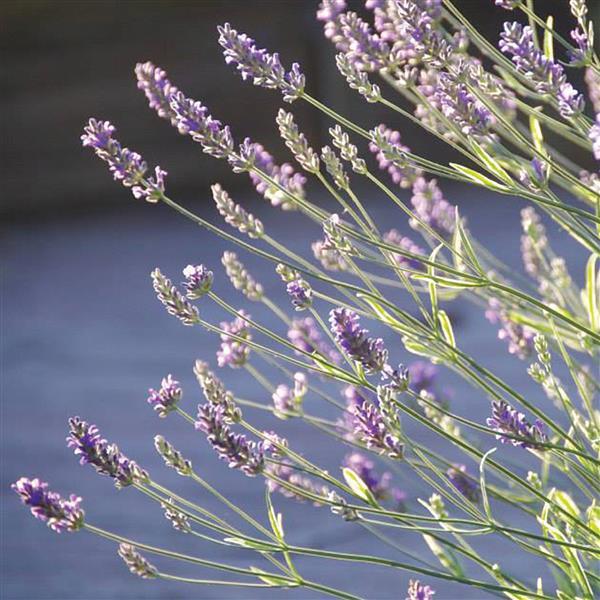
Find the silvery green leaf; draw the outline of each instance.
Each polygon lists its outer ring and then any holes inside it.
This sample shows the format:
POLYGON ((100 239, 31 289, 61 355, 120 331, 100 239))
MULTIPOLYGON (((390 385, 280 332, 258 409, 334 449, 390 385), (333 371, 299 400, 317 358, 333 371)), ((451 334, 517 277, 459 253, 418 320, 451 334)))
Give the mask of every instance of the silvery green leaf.
POLYGON ((346 467, 342 469, 343 476, 346 482, 353 492, 364 501, 372 506, 377 507, 378 504, 372 492, 360 477, 351 469, 346 467))
POLYGON ((509 192, 510 188, 491 179, 472 169, 456 163, 449 163, 452 168, 453 168, 469 180, 481 186, 500 192, 509 192))

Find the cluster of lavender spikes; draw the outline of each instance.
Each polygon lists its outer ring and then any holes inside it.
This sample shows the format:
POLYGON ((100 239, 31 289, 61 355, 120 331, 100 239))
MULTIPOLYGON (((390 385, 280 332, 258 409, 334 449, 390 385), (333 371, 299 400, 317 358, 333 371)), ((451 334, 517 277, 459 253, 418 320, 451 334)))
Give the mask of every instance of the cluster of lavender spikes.
POLYGON ((544 424, 537 418, 533 425, 527 421, 524 414, 518 411, 503 400, 492 401, 492 416, 487 419, 487 425, 499 433, 495 437, 505 444, 511 444, 523 448, 540 449, 540 444, 547 443, 547 436, 544 428, 544 424))

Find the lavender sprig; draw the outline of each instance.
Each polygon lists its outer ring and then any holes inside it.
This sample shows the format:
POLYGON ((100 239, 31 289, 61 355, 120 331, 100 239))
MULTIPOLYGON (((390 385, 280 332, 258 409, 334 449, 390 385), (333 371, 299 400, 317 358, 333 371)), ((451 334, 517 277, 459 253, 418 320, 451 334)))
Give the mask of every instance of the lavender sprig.
POLYGON ((419 580, 410 580, 406 600, 431 600, 435 592, 430 586, 421 584, 419 580))
POLYGON ((120 451, 116 444, 109 443, 101 436, 97 427, 82 420, 78 417, 71 417, 69 421, 69 435, 66 439, 68 447, 73 449, 75 455, 80 457, 80 465, 91 464, 99 474, 107 475, 115 480, 115 487, 122 488, 137 483, 146 483, 149 478, 147 472, 140 468, 135 461, 131 460, 120 451))
POLYGON ((354 416, 354 434, 358 440, 365 444, 368 448, 372 449, 393 459, 402 459, 404 454, 404 445, 397 436, 391 433, 379 408, 371 402, 363 402, 365 403, 355 405, 353 410, 354 416))
POLYGON ((337 342, 349 357, 361 364, 367 374, 371 374, 381 372, 387 363, 388 353, 381 338, 369 338, 368 330, 360 328, 358 315, 349 309, 343 308, 332 309, 329 319, 331 330, 335 337, 337 342))
POLYGON ((88 146, 92 148, 98 157, 107 163, 115 180, 121 181, 124 186, 131 188, 134 198, 143 199, 151 203, 157 203, 163 196, 165 189, 164 180, 167 172, 156 166, 154 177, 145 177, 148 169, 147 164, 139 154, 121 146, 112 136, 116 129, 109 121, 100 121, 91 117, 81 138, 84 147, 88 146))
POLYGON ((548 94, 557 100, 560 112, 563 117, 572 117, 582 112, 584 105, 583 96, 568 82, 563 67, 552 60, 536 47, 533 38, 533 30, 528 26, 524 26, 517 22, 507 23, 504 27, 499 46, 502 51, 510 55, 518 71, 534 84, 536 90, 542 94, 548 94))
POLYGON ((203 265, 187 265, 183 272, 183 274, 186 279, 182 286, 186 289, 186 296, 191 300, 199 299, 209 292, 213 283, 213 272, 209 270, 203 265))
POLYGON ((336 364, 340 362, 340 355, 324 341, 315 321, 312 317, 305 317, 305 318, 292 320, 287 336, 290 342, 300 351, 312 354, 313 352, 317 352, 328 360, 336 364))
POLYGON ((286 72, 281 64, 278 53, 270 54, 266 50, 257 48, 255 41, 245 34, 238 33, 228 22, 218 28, 219 36, 219 44, 223 47, 226 64, 234 64, 244 80, 251 79, 254 85, 271 89, 279 89, 282 93, 285 101, 291 103, 304 93, 305 78, 301 71, 298 63, 293 63, 290 71, 286 72))
POLYGON ((219 212, 225 219, 227 223, 242 233, 247 234, 250 238, 259 239, 263 237, 264 233, 264 227, 261 221, 238 204, 234 202, 226 191, 222 188, 220 184, 213 184, 211 189, 215 203, 219 212))
POLYGON ((242 415, 241 411, 235 402, 233 394, 227 389, 223 383, 209 367, 208 363, 197 359, 194 365, 194 373, 206 399, 210 403, 216 405, 221 405, 225 407, 224 418, 229 422, 240 422, 242 415))
POLYGON ((172 283, 169 279, 164 276, 157 267, 151 274, 154 289, 160 302, 164 305, 168 313, 178 318, 184 325, 191 326, 199 323, 199 313, 197 308, 190 303, 172 283))
POLYGON ((547 436, 545 432, 543 423, 538 419, 532 425, 527 421, 524 414, 518 411, 503 400, 492 401, 492 417, 487 419, 487 425, 498 432, 495 438, 506 444, 511 444, 523 448, 540 449, 540 444, 547 442, 547 436), (505 434, 512 436, 525 439, 516 439, 512 437, 507 437, 505 434))
POLYGON ((178 90, 168 79, 165 71, 150 62, 138 63, 135 68, 135 72, 138 82, 138 88, 144 92, 148 100, 150 108, 155 110, 160 118, 171 120, 170 121, 173 126, 177 126, 177 115, 170 104, 171 98, 178 90))
POLYGON ((291 281, 286 285, 286 290, 296 311, 300 311, 305 310, 311 306, 312 306, 312 288, 309 283, 300 278, 291 281))
POLYGON ((226 270, 226 273, 234 287, 241 292, 251 301, 259 301, 263 298, 264 294, 262 285, 255 280, 248 272, 243 264, 238 258, 236 253, 229 251, 224 251, 222 258, 222 263, 226 270))
POLYGON ((150 579, 158 577, 158 570, 144 558, 135 548, 135 546, 124 543, 120 543, 118 553, 129 569, 131 573, 145 579, 150 579))
POLYGON ((48 490, 48 484, 37 478, 31 479, 22 477, 10 486, 19 496, 23 504, 29 506, 31 514, 36 518, 46 523, 49 528, 58 533, 65 531, 72 532, 79 530, 83 525, 85 512, 79 507, 83 499, 71 493, 68 500, 62 498, 59 493, 48 490))
POLYGON ((224 406, 208 403, 198 406, 198 415, 195 425, 196 429, 205 433, 208 441, 221 459, 227 461, 229 467, 240 470, 249 476, 255 476, 264 470, 264 448, 262 442, 248 441, 244 435, 233 433, 228 425, 224 406))
POLYGON ((174 469, 177 473, 183 476, 190 476, 192 473, 192 462, 184 458, 182 454, 178 451, 161 435, 156 435, 154 441, 155 449, 163 459, 167 466, 174 469))
POLYGON ((221 322, 221 327, 224 331, 220 336, 222 342, 220 348, 217 353, 217 360, 220 367, 228 366, 232 368, 239 368, 245 365, 249 357, 250 349, 247 344, 231 337, 233 335, 248 341, 252 338, 246 318, 251 318, 245 311, 239 310, 242 316, 238 317, 231 322, 221 322))
POLYGON ((149 389, 149 394, 147 401, 162 419, 176 409, 182 396, 182 390, 178 381, 174 380, 170 374, 162 379, 160 388, 158 391, 152 388, 149 389))

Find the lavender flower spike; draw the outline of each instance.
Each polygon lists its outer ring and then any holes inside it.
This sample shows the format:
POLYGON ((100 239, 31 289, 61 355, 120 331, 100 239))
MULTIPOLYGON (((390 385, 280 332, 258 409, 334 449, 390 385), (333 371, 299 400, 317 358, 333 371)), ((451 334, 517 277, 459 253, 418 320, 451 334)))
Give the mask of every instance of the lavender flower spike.
POLYGON ((388 353, 381 338, 368 338, 368 330, 360 328, 358 315, 349 309, 339 308, 330 312, 330 322, 331 330, 339 344, 349 357, 360 363, 368 374, 381 372, 387 363, 388 353))
POLYGON ((500 440, 503 444, 511 444, 518 447, 527 448, 540 449, 540 444, 547 442, 547 436, 545 432, 543 423, 539 420, 536 420, 533 425, 527 421, 524 414, 519 412, 503 400, 492 401, 492 416, 486 420, 488 426, 497 431, 496 439, 500 440), (511 437, 504 435, 517 436, 524 439, 515 439, 511 437))
POLYGON ((148 166, 139 154, 121 146, 117 140, 112 138, 115 128, 109 121, 101 121, 91 118, 88 123, 81 138, 83 146, 88 146, 94 149, 97 156, 107 163, 115 180, 121 181, 124 186, 131 188, 134 197, 138 199, 142 198, 151 203, 157 203, 161 198, 165 190, 164 179, 167 173, 158 166, 155 167, 155 177, 146 177, 148 166))
POLYGON ((213 281, 213 272, 209 270, 203 265, 193 265, 189 264, 183 271, 183 275, 187 280, 182 284, 187 291, 186 296, 190 299, 194 300, 200 298, 210 291, 213 281))
POLYGON ((286 285, 286 290, 296 311, 302 311, 312 306, 312 288, 309 283, 300 278, 291 281, 286 285))
POLYGON ((560 113, 564 117, 571 117, 581 112, 584 106, 583 96, 568 82, 563 67, 546 56, 540 49, 536 48, 531 27, 522 25, 516 21, 512 23, 505 23, 499 46, 501 51, 512 56, 512 60, 519 72, 532 82, 538 92, 542 94, 549 94, 557 99, 560 113))
POLYGON ((75 455, 80 457, 80 465, 91 464, 98 473, 106 475, 114 479, 116 487, 121 488, 137 483, 144 483, 148 481, 148 474, 133 461, 122 454, 116 444, 111 444, 101 437, 97 427, 82 420, 78 417, 69 418, 69 435, 66 439, 69 448, 73 448, 75 455))
POLYGON ((80 508, 81 498, 71 493, 68 500, 63 499, 60 494, 48 490, 48 484, 37 478, 31 479, 22 477, 10 487, 20 496, 22 503, 30 507, 31 514, 36 518, 44 522, 54 531, 58 533, 65 531, 73 532, 78 530, 83 526, 84 518, 84 511, 80 508))
POLYGON ((225 418, 225 406, 208 403, 198 406, 198 416, 195 425, 196 429, 206 434, 207 439, 222 460, 226 460, 230 468, 239 469, 249 476, 255 476, 264 470, 264 448, 262 442, 257 443, 252 441, 248 441, 244 435, 233 433, 225 418))
POLYGON ((399 438, 389 432, 381 412, 378 407, 368 401, 363 403, 355 405, 353 409, 354 421, 354 434, 357 439, 362 442, 369 448, 377 450, 381 454, 386 455, 393 459, 403 459, 404 446, 399 439, 399 438))
POLYGON ((134 546, 124 543, 120 543, 118 553, 128 567, 131 573, 146 579, 152 578, 156 578, 158 574, 157 569, 152 565, 136 550, 134 546))
POLYGON ((340 355, 334 350, 323 340, 319 329, 315 321, 311 316, 306 318, 293 320, 287 334, 289 341, 300 351, 311 354, 317 352, 330 361, 336 364, 340 363, 340 355))
POLYGON ((144 92, 148 100, 150 108, 155 110, 159 117, 170 120, 173 126, 177 126, 177 115, 170 105, 171 96, 178 92, 177 88, 167 79, 167 73, 150 62, 138 63, 135 68, 135 72, 138 82, 138 88, 144 92))
POLYGON ((160 388, 158 391, 152 388, 149 389, 149 395, 146 401, 152 405, 154 410, 158 413, 159 417, 163 418, 176 409, 179 402, 182 396, 182 390, 178 381, 174 380, 170 374, 167 377, 162 379, 160 388))
POLYGON ((435 592, 430 586, 421 584, 419 580, 410 580, 406 600, 430 600, 435 593, 435 592))
POLYGON ((245 34, 238 33, 228 22, 218 28, 219 36, 219 44, 223 47, 226 64, 234 64, 244 80, 251 79, 255 85, 271 89, 279 89, 282 93, 285 101, 291 103, 303 94, 305 83, 305 77, 300 71, 299 63, 293 63, 290 71, 286 73, 280 61, 278 53, 270 54, 266 50, 257 48, 255 41, 245 34))
POLYGON ((217 362, 220 367, 228 366, 232 368, 239 368, 245 365, 248 359, 250 349, 248 345, 242 341, 232 338, 231 335, 250 341, 252 337, 246 319, 250 317, 245 311, 240 310, 241 317, 237 317, 233 322, 221 322, 221 328, 225 331, 220 335, 222 342, 220 348, 217 353, 217 362))
POLYGON ((178 318, 184 325, 191 326, 199 322, 199 316, 198 309, 187 300, 172 283, 169 279, 164 276, 157 267, 151 274, 154 289, 160 302, 166 307, 168 313, 178 318))

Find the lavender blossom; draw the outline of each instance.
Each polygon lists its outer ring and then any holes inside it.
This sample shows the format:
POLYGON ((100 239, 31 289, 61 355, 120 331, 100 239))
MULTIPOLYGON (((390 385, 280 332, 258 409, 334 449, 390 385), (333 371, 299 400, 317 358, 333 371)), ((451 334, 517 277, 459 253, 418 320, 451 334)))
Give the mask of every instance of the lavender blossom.
POLYGON ((73 417, 69 420, 70 433, 66 440, 69 448, 73 449, 75 455, 80 457, 80 465, 91 464, 98 473, 107 475, 115 480, 115 487, 120 488, 135 484, 148 482, 148 474, 134 462, 121 453, 116 444, 109 444, 106 439, 101 438, 98 428, 77 417, 73 417))
POLYGON ((540 49, 536 48, 533 37, 533 30, 528 26, 524 26, 517 22, 503 24, 504 28, 499 46, 503 52, 512 56, 512 60, 519 72, 532 82, 536 90, 542 94, 548 94, 557 99, 560 113, 564 117, 571 117, 578 114, 583 110, 584 104, 583 96, 568 82, 562 66, 556 63, 546 56, 540 49))
POLYGON ((184 458, 182 454, 178 451, 161 435, 157 435, 154 439, 155 448, 162 458, 167 466, 174 469, 179 474, 183 476, 190 476, 192 473, 192 462, 184 458))
POLYGON ((479 499, 479 489, 475 481, 472 477, 468 476, 465 465, 455 465, 448 469, 446 473, 448 478, 452 484, 462 495, 473 503, 477 503, 479 499))
POLYGON ((334 151, 328 146, 324 146, 321 150, 321 159, 325 166, 327 171, 333 179, 336 186, 340 189, 349 190, 349 180, 341 161, 334 151))
POLYGON ((169 500, 161 503, 161 507, 164 511, 164 516, 172 525, 174 529, 183 533, 189 533, 192 529, 189 523, 188 517, 183 513, 178 510, 172 498, 169 498, 169 500))
POLYGON ((155 110, 160 118, 171 120, 170 121, 173 126, 177 126, 177 116, 175 111, 170 106, 171 96, 179 91, 168 79, 165 71, 150 62, 145 63, 138 63, 135 68, 135 72, 138 82, 138 88, 144 92, 148 100, 150 108, 155 110))
POLYGON ((380 169, 387 171, 393 182, 403 188, 407 188, 411 187, 417 176, 421 175, 421 170, 408 164, 405 153, 410 152, 410 149, 406 146, 401 144, 401 136, 399 132, 388 128, 385 124, 380 124, 376 129, 371 131, 371 141, 369 145, 369 149, 376 157, 380 169))
POLYGON ((240 34, 232 28, 228 22, 218 28, 219 36, 219 44, 223 47, 226 64, 234 64, 244 80, 251 79, 254 85, 271 89, 278 89, 282 92, 284 100, 291 103, 304 93, 305 77, 300 71, 299 63, 293 63, 290 71, 286 73, 280 61, 278 53, 270 54, 266 50, 257 48, 254 40, 245 34, 240 34))
MULTIPOLYGON (((396 246, 405 251, 417 255, 421 255, 425 256, 425 251, 408 237, 401 235, 396 229, 392 229, 382 235, 385 243, 396 246)), ((405 256, 401 254, 393 253, 393 257, 395 261, 399 266, 417 271, 423 271, 423 265, 419 260, 405 256)))
POLYGON ((421 584, 419 580, 410 580, 406 600, 430 600, 435 593, 435 592, 430 586, 421 584))
POLYGON ((193 265, 189 264, 183 271, 183 274, 186 279, 182 286, 187 290, 186 296, 190 299, 194 300, 202 297, 211 290, 213 279, 213 272, 209 270, 203 265, 193 265))
POLYGON ((264 196, 273 206, 280 207, 284 210, 291 210, 296 208, 294 202, 289 196, 295 196, 303 200, 305 195, 304 186, 307 179, 300 173, 295 172, 293 167, 286 162, 280 166, 275 163, 271 154, 266 151, 262 145, 255 143, 253 147, 254 153, 254 167, 270 178, 273 182, 269 181, 263 176, 255 171, 250 171, 249 175, 258 193, 264 196))
POLYGON ((370 80, 366 72, 362 71, 356 63, 352 59, 349 54, 340 53, 336 57, 336 65, 340 73, 346 80, 350 88, 356 90, 364 97, 367 102, 372 103, 378 102, 382 99, 380 88, 377 84, 373 84, 370 80))
POLYGON ((306 317, 305 319, 293 319, 287 334, 289 341, 301 352, 305 352, 311 354, 316 352, 328 360, 336 364, 340 362, 340 355, 328 345, 323 339, 315 321, 312 317, 306 317))
POLYGON ((207 403, 198 407, 198 415, 195 424, 196 429, 206 434, 207 439, 222 460, 226 460, 230 468, 239 469, 249 476, 255 476, 264 470, 264 448, 262 442, 248 441, 244 435, 233 433, 227 422, 224 406, 207 403))
POLYGON ((216 405, 221 405, 225 407, 224 416, 227 422, 235 423, 241 420, 242 415, 241 411, 235 402, 233 394, 227 390, 221 380, 209 369, 209 365, 201 360, 197 360, 194 365, 194 373, 206 399, 210 403, 216 405))
POLYGON ((230 337, 235 336, 249 342, 252 338, 247 321, 250 317, 244 310, 238 311, 241 315, 231 322, 221 322, 221 328, 225 331, 219 335, 222 341, 220 348, 217 353, 217 362, 220 367, 228 366, 232 368, 240 368, 246 364, 250 351, 250 347, 242 341, 230 337))
POLYGON ((228 158, 234 153, 234 142, 228 126, 222 126, 221 122, 215 119, 208 113, 208 109, 200 102, 187 97, 181 92, 176 92, 170 98, 170 105, 175 115, 176 126, 182 135, 188 135, 196 142, 200 143, 205 153, 217 158, 228 158))
POLYGON ((218 211, 224 218, 227 223, 242 233, 247 234, 250 238, 259 239, 263 237, 264 233, 264 227, 261 221, 238 204, 234 202, 226 191, 218 183, 211 186, 212 195, 218 211))
POLYGON ((378 34, 372 32, 370 26, 354 12, 347 12, 340 15, 339 20, 340 27, 339 34, 342 39, 340 40, 348 61, 360 71, 372 71, 384 68, 389 64, 390 49, 388 44, 381 39, 378 34))
POLYGON ((308 390, 306 375, 301 372, 294 373, 294 385, 293 389, 284 384, 278 385, 272 396, 275 416, 284 419, 300 413, 303 399, 308 390))
POLYGON ((91 147, 99 158, 106 162, 115 180, 121 181, 124 186, 131 188, 134 198, 143 199, 151 203, 157 203, 162 197, 165 189, 164 178, 168 173, 156 165, 154 177, 146 177, 148 166, 139 154, 121 146, 117 140, 112 138, 115 128, 109 121, 101 121, 91 118, 84 129, 85 133, 81 137, 82 145, 91 147))
POLYGON ((29 506, 31 514, 36 518, 46 523, 53 531, 60 533, 64 531, 73 532, 78 530, 84 525, 84 512, 80 507, 81 497, 71 494, 68 500, 63 499, 58 492, 48 491, 48 484, 37 478, 31 479, 22 477, 10 486, 19 496, 23 504, 29 506))
MULTIPOLYGON (((436 90, 436 96, 441 112, 465 135, 477 138, 489 138, 489 129, 493 121, 492 115, 485 105, 469 92, 466 85, 460 82, 454 74, 443 72, 438 76, 438 86, 436 90)), ((458 65, 457 69, 463 70, 464 66, 458 65)))
POLYGON ((184 325, 191 326, 199 323, 199 316, 198 309, 190 303, 172 283, 169 279, 164 276, 157 267, 151 274, 154 289, 160 302, 166 307, 168 313, 178 318, 184 325))
POLYGON ((349 309, 339 308, 331 310, 329 319, 331 330, 335 337, 337 342, 350 358, 360 363, 368 374, 381 372, 387 363, 388 353, 381 338, 368 338, 368 330, 360 328, 358 315, 349 309))
POLYGON ((600 111, 596 116, 596 120, 595 124, 591 128, 589 134, 589 138, 592 142, 593 153, 596 160, 600 161, 600 111))
POLYGON ((170 374, 167 377, 162 379, 160 388, 158 391, 152 388, 149 389, 149 395, 146 401, 152 405, 154 410, 158 413, 159 417, 163 418, 176 409, 179 402, 182 396, 182 390, 178 381, 174 380, 170 374))
POLYGON ((226 273, 234 287, 245 295, 250 301, 260 301, 264 294, 262 285, 255 280, 248 272, 243 264, 238 258, 236 253, 229 251, 224 251, 222 258, 222 263, 226 270, 226 273))
POLYGON ((157 578, 158 574, 157 569, 146 560, 135 548, 135 546, 124 543, 120 543, 118 553, 129 569, 131 573, 145 579, 157 578))
POLYGON ((312 306, 312 288, 309 283, 300 278, 289 282, 286 287, 286 290, 296 311, 300 311, 305 310, 311 306, 312 306))
POLYGON ((307 140, 304 134, 300 132, 292 113, 279 109, 276 119, 280 134, 285 143, 304 170, 313 173, 318 173, 320 169, 320 163, 318 155, 309 145, 307 140))
POLYGON ((513 10, 520 5, 522 0, 495 0, 495 4, 500 7, 506 10, 513 10))
POLYGON ((331 271, 346 271, 348 268, 348 264, 341 253, 337 249, 332 247, 325 240, 318 240, 312 243, 311 247, 314 257, 320 262, 324 269, 331 271))
POLYGON ((375 463, 366 456, 358 452, 353 452, 344 456, 343 466, 348 467, 357 474, 373 494, 376 499, 380 500, 384 500, 390 496, 390 487, 391 475, 388 471, 379 476, 375 469, 375 463))
POLYGON ((355 406, 362 406, 367 400, 363 394, 354 385, 348 385, 342 390, 346 405, 341 418, 339 419, 337 423, 343 433, 344 438, 349 441, 355 441, 354 426, 354 410, 355 406))
POLYGON ((510 354, 516 354, 519 358, 524 359, 531 355, 533 348, 533 343, 535 331, 526 326, 520 325, 511 320, 509 314, 502 306, 501 302, 495 298, 489 299, 488 308, 485 313, 486 318, 493 324, 500 324, 500 328, 498 331, 498 339, 506 340, 508 344, 508 349, 510 354))
POLYGON ((403 459, 404 445, 398 437, 389 432, 388 427, 379 408, 370 402, 365 402, 361 405, 354 406, 354 433, 357 439, 366 445, 368 448, 376 450, 380 454, 385 455, 393 459, 403 459))
POLYGON ((541 449, 539 445, 547 442, 547 436, 545 432, 544 425, 538 418, 533 425, 527 421, 524 414, 519 412, 503 400, 497 400, 492 402, 492 416, 486 420, 488 426, 498 432, 495 438, 506 444, 511 444, 523 448, 541 449), (523 439, 515 439, 505 435, 516 436, 523 439))
POLYGON ((448 239, 451 237, 455 227, 455 208, 444 197, 435 179, 428 180, 423 177, 418 177, 415 181, 412 188, 413 194, 411 201, 414 208, 415 217, 410 220, 410 226, 414 229, 419 229, 421 226, 419 221, 424 223, 444 238, 448 239))

